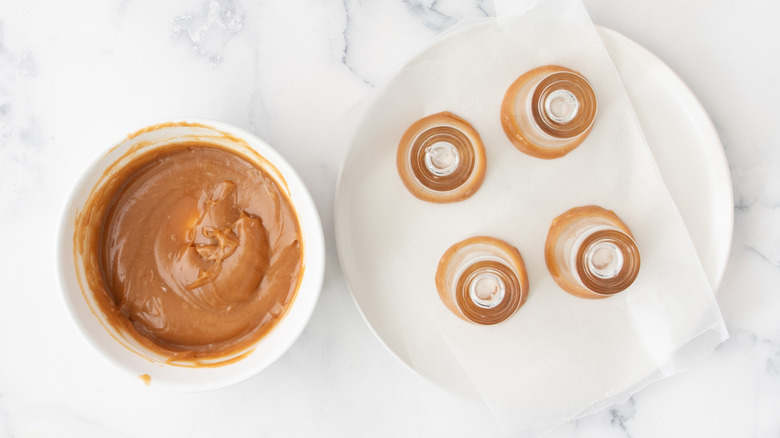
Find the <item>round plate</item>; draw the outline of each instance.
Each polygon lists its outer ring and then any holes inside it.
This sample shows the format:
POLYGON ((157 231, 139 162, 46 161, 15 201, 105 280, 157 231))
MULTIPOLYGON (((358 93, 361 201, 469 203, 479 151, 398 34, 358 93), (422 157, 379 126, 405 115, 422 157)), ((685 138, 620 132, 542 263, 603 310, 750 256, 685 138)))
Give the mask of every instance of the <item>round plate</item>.
MULTIPOLYGON (((733 225, 733 201, 729 171, 721 143, 704 109, 686 85, 661 61, 648 51, 619 33, 605 28, 597 29, 621 77, 660 172, 688 230, 706 275, 713 289, 717 290, 724 272, 730 249, 733 225)), ((359 183, 360 168, 344 165, 340 176, 335 201, 336 241, 343 271, 353 297, 364 318, 375 333, 394 355, 416 372, 452 391, 467 394, 475 394, 473 387, 434 324, 427 318, 419 318, 394 303, 392 297, 384 297, 361 280, 366 275, 348 260, 360 259, 361 254, 352 254, 349 243, 350 221, 360 207, 351 205, 348 196, 352 184, 359 183), (412 344, 414 349, 413 355, 408 351, 412 344)))

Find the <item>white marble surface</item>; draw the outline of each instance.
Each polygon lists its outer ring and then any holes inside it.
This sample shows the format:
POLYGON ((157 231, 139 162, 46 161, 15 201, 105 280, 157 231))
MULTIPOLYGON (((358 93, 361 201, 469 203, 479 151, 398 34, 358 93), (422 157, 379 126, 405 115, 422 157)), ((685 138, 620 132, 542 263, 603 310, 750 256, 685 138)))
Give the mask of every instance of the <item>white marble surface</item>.
MULTIPOLYGON (((358 313, 340 273, 333 240, 332 204, 337 172, 346 148, 323 147, 320 132, 441 32, 463 17, 492 15, 495 9, 490 0, 266 0, 261 2, 218 0, 156 2, 147 0, 83 1, 4 0, 0 5, 0 228, 3 236, 0 269, 0 437, 59 436, 495 436, 498 432, 486 408, 478 401, 452 394, 422 379, 400 363, 378 341, 358 313), (88 347, 65 314, 57 283, 54 243, 64 201, 79 175, 104 149, 134 129, 162 119, 184 116, 212 118, 236 125, 264 137, 300 172, 320 208, 329 251, 324 290, 309 326, 288 353, 266 371, 241 385, 212 393, 180 394, 151 389, 102 362, 88 347)), ((676 71, 698 96, 721 136, 732 174, 736 206, 733 248, 718 299, 732 337, 690 370, 645 388, 625 403, 558 427, 549 436, 605 437, 706 436, 780 436, 780 133, 774 109, 780 101, 780 2, 770 1, 584 0, 595 23, 617 30, 651 50, 676 71)))

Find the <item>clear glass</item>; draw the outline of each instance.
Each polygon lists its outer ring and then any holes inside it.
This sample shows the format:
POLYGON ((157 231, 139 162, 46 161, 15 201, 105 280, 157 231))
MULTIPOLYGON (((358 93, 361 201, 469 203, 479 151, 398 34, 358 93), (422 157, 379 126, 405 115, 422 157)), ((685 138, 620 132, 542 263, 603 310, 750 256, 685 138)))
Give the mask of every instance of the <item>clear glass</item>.
POLYGON ((439 295, 446 307, 460 318, 473 323, 487 325, 500 323, 513 315, 526 299, 528 288, 528 281, 523 260, 518 251, 510 245, 498 239, 487 237, 474 237, 458 243, 449 248, 442 257, 435 277, 439 295))
POLYGON ((502 125, 506 134, 515 146, 525 153, 540 158, 550 159, 563 156, 581 144, 592 128, 597 108, 596 96, 588 81, 580 74, 564 67, 555 65, 548 65, 529 71, 518 78, 506 92, 501 110, 502 125))
POLYGON ((446 141, 438 141, 424 149, 424 160, 425 168, 432 174, 440 177, 444 177, 453 174, 458 168, 460 164, 460 153, 457 147, 446 141))
POLYGON ((490 309, 499 305, 503 300, 506 294, 506 283, 499 273, 489 269, 485 269, 473 276, 468 283, 468 296, 471 300, 473 304, 486 309, 490 309))
POLYGON ((479 135, 467 121, 451 113, 443 112, 422 118, 409 127, 400 140, 396 158, 398 171, 402 181, 407 188, 415 197, 429 202, 444 203, 461 201, 473 195, 480 186, 484 178, 486 166, 485 150, 479 135))
POLYGON ((560 287, 571 294, 585 298, 602 298, 616 294, 628 288, 634 281, 639 273, 640 261, 639 250, 628 227, 611 211, 595 206, 573 208, 555 219, 548 234, 545 250, 545 257, 549 271, 560 287))
POLYGON ((571 123, 578 115, 581 103, 577 96, 565 89, 556 89, 550 93, 543 101, 544 112, 554 123, 563 124, 571 123))

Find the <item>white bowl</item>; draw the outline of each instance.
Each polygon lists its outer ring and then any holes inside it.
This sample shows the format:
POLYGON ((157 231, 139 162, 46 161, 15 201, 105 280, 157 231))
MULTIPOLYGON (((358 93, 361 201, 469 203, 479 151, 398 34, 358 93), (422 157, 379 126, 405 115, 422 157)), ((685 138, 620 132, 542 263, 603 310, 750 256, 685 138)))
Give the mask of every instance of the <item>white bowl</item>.
MULTIPOLYGON (((165 122, 142 129, 121 141, 93 164, 77 184, 66 207, 60 229, 58 255, 58 261, 64 299, 68 310, 84 338, 103 358, 133 376, 143 377, 151 386, 181 391, 203 391, 227 387, 252 377, 273 363, 292 345, 306 326, 316 304, 321 289, 325 260, 324 241, 321 223, 313 200, 299 177, 288 163, 267 144, 255 136, 232 126, 213 121, 189 119, 165 122), (183 366, 166 363, 164 357, 145 348, 131 336, 112 326, 98 306, 85 278, 83 261, 74 249, 75 218, 86 202, 90 193, 104 181, 104 172, 118 160, 125 160, 150 149, 172 143, 192 140, 218 143, 244 155, 256 151, 272 165, 286 184, 290 198, 297 212, 301 226, 303 257, 303 273, 297 294, 286 315, 272 330, 253 345, 234 355, 236 359, 220 366, 183 366), (135 152, 125 155, 132 148, 136 148, 135 152)), ((283 191, 285 184, 278 184, 283 191)))

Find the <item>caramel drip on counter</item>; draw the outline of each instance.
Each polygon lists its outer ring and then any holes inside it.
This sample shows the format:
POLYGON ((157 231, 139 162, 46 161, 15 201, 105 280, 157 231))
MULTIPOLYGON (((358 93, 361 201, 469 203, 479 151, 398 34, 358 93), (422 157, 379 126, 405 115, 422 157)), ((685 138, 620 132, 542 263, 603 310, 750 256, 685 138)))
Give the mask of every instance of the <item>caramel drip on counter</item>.
POLYGON ((476 130, 465 120, 449 112, 442 112, 425 117, 414 123, 404 134, 399 144, 397 155, 397 167, 403 183, 414 196, 425 201, 439 203, 456 202, 467 198, 474 194, 483 182, 486 168, 485 151, 480 137, 476 130))

